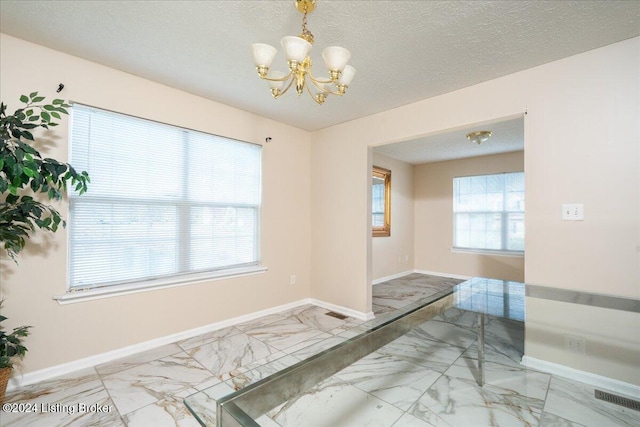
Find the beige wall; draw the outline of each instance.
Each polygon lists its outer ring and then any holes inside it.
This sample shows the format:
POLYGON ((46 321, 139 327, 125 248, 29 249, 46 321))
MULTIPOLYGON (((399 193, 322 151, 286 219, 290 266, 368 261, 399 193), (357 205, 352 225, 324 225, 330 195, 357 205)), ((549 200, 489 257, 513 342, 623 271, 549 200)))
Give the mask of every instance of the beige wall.
MULTIPOLYGON (((61 306, 51 296, 64 294, 66 289, 67 244, 65 230, 39 238, 44 247, 28 244, 17 267, 5 257, 0 262, 1 294, 6 300, 2 313, 10 318, 10 326, 29 324, 35 327, 26 342, 29 351, 24 361, 24 372, 30 372, 113 350, 309 297, 310 291, 310 137, 307 132, 127 74, 10 37, 2 34, 0 41, 0 90, 3 102, 8 103, 11 111, 17 107, 20 94, 39 91, 50 99, 59 97, 116 111, 241 140, 262 143, 268 135, 273 141, 263 146, 263 197, 261 233, 262 262, 269 270, 261 274, 61 306), (60 96, 54 92, 60 82, 66 85, 60 96), (297 285, 290 285, 290 274, 297 275, 297 285)), ((55 147, 45 152, 61 160, 67 157, 67 120, 45 137, 55 140, 55 147)), ((59 205, 66 218, 66 205, 59 205)))
POLYGON ((524 171, 524 153, 520 151, 511 153, 424 164, 415 167, 415 263, 415 269, 425 271, 466 276, 476 276, 498 278, 508 280, 524 281, 524 257, 489 255, 485 254, 452 252, 453 240, 453 178, 459 176, 479 175, 506 172, 524 171))
MULTIPOLYGON (((640 297, 640 107, 640 38, 636 38, 327 129, 312 134, 120 72, 2 35, 0 42, 0 92, 11 108, 21 93, 38 90, 51 98, 59 82, 67 85, 62 95, 70 100, 252 142, 262 142, 267 135, 274 139, 264 147, 264 197, 262 228, 262 258, 269 271, 264 274, 61 306, 50 298, 66 291, 66 232, 43 236, 46 252, 30 244, 17 267, 1 259, 1 291, 7 302, 3 310, 15 326, 24 323, 35 325, 24 367, 28 372, 153 339, 310 296, 362 312, 371 311, 372 247, 370 218, 371 146, 409 139, 462 126, 520 115, 527 108, 529 112, 525 120, 525 161, 527 201, 525 281, 533 284, 640 297), (585 203, 585 222, 560 222, 561 203, 585 203), (289 274, 297 274, 298 285, 289 285, 289 274)), ((637 326, 639 315, 617 316, 602 310, 592 316, 581 316, 582 307, 569 305, 560 313, 552 307, 542 307, 530 299, 527 303, 527 323, 543 331, 526 337, 526 352, 529 356, 628 381, 639 382, 629 368, 638 359, 601 365, 591 351, 611 330, 610 322, 637 326), (587 355, 570 357, 556 341, 540 341, 535 338, 564 328, 587 338, 587 355), (559 320, 550 326, 544 322, 556 315, 559 320)), ((611 348, 631 347, 630 357, 640 354, 640 337, 620 327, 611 348)), ((50 135, 58 144, 47 153, 65 159, 67 149, 66 124, 50 135)))
POLYGON ((408 272, 413 270, 414 261, 414 205, 413 196, 414 190, 413 165, 373 152, 373 165, 391 170, 391 235, 387 237, 372 237, 372 274, 373 280, 384 278, 408 272))
MULTIPOLYGON (((312 233, 312 293, 322 299, 363 311, 369 310, 372 272, 368 190, 371 161, 368 147, 409 139, 466 125, 521 115, 527 109, 525 121, 525 167, 527 200, 525 281, 535 284, 640 298, 640 134, 639 123, 640 38, 635 38, 497 79, 316 132, 312 136, 312 207, 314 227, 312 233), (560 221, 561 203, 584 203, 586 220, 578 222, 560 221), (328 182, 322 173, 328 164, 332 169, 328 182)), ((526 353, 533 358, 580 367, 587 371, 628 381, 636 375, 625 368, 622 372, 612 370, 589 355, 568 357, 565 350, 556 346, 553 351, 527 336, 526 353)), ((577 321, 570 314, 580 306, 569 305, 556 329, 566 327, 587 336, 587 346, 607 333, 608 312, 577 321)), ((543 323, 550 314, 528 300, 527 321, 543 323)), ((633 334, 624 337, 634 349, 640 349, 640 336, 633 334)), ((632 314, 636 326, 640 321, 638 314, 632 314)))

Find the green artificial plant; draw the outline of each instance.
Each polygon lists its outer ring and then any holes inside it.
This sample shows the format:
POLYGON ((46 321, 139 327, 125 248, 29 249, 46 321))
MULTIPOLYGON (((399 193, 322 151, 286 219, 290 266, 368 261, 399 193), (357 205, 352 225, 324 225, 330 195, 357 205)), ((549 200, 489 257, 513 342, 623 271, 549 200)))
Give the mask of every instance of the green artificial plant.
POLYGON ((39 201, 44 199, 48 201, 61 199, 69 182, 80 195, 86 191, 89 177, 86 171, 79 173, 70 165, 51 158, 43 157, 35 147, 35 140, 32 131, 38 128, 48 129, 59 124, 55 121, 68 114, 69 105, 60 99, 55 99, 50 103, 44 103, 45 97, 39 96, 37 91, 27 95, 22 95, 19 100, 25 105, 11 114, 7 114, 7 105, 0 103, 0 193, 2 197, 0 204, 0 241, 10 257, 16 262, 18 253, 24 248, 26 242, 39 228, 55 232, 60 225, 65 226, 65 222, 58 211, 52 206, 39 201))
MULTIPOLYGON (((0 369, 5 368, 13 368, 12 357, 23 357, 28 349, 21 344, 22 338, 26 337, 29 333, 29 329, 32 326, 21 326, 13 329, 12 333, 5 333, 5 332, 0 325, 0 369)), ((0 323, 8 318, 0 314, 0 323)), ((0 309, 2 304, 0 300, 0 309)))

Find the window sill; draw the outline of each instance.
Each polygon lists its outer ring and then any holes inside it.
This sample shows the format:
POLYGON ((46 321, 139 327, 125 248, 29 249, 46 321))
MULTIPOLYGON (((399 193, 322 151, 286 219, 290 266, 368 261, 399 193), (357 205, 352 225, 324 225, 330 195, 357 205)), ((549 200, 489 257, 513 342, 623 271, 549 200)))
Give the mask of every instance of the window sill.
POLYGON ((465 253, 483 255, 498 256, 518 258, 524 258, 525 254, 524 251, 508 251, 496 250, 480 249, 476 249, 458 248, 454 247, 449 250, 453 253, 465 253))
POLYGON ((252 266, 216 272, 212 272, 189 275, 179 279, 171 278, 157 280, 127 285, 116 285, 112 286, 81 290, 70 291, 63 295, 56 296, 52 297, 61 305, 76 303, 131 294, 156 290, 190 285, 207 281, 218 280, 264 273, 267 271, 267 267, 261 266, 252 266))

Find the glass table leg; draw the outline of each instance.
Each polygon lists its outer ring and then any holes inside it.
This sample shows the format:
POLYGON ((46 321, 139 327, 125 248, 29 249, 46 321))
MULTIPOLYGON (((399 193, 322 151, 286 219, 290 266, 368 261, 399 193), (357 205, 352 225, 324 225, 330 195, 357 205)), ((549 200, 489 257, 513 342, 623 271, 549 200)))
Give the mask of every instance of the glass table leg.
POLYGON ((478 336, 478 370, 479 368, 478 384, 482 387, 484 384, 485 379, 484 376, 484 352, 485 330, 485 317, 484 313, 478 313, 478 321, 479 325, 478 336))

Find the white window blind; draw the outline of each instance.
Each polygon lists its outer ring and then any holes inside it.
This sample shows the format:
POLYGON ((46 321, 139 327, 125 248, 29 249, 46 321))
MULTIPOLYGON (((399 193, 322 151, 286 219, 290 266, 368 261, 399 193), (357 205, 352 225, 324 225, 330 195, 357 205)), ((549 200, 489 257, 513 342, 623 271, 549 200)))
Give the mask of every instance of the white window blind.
POLYGON ((69 286, 71 290, 142 282, 157 279, 175 278, 181 281, 190 274, 259 265, 259 228, 261 193, 261 146, 75 104, 71 113, 70 162, 76 169, 88 171, 91 180, 88 191, 82 197, 70 191, 69 235, 69 286))
POLYGON ((525 205, 524 172, 508 173, 454 178, 454 200, 453 204, 454 222, 454 247, 461 249, 472 249, 519 252, 524 252, 524 221, 525 205))

